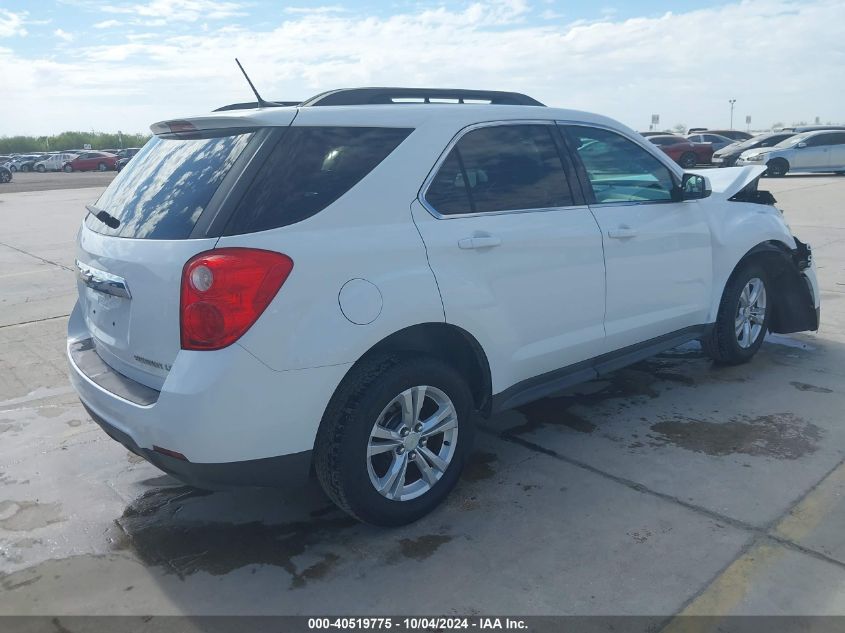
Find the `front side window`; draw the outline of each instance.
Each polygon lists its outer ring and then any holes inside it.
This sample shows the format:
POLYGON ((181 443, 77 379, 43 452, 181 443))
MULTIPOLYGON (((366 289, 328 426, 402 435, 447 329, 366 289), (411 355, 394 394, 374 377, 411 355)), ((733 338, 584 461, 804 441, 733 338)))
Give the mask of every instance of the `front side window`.
POLYGON ((808 147, 814 147, 827 146, 832 144, 832 134, 821 134, 809 138, 806 142, 808 147))
POLYGON ((517 210, 555 208, 574 205, 571 192, 553 135, 554 129, 549 125, 520 124, 483 127, 466 133, 457 143, 439 169, 426 194, 426 201, 441 214, 480 213, 517 210))
POLYGON ((619 134, 605 129, 579 126, 566 126, 577 154, 585 169, 597 203, 668 201, 672 199, 672 192, 675 184, 669 169, 643 148, 619 134))
POLYGON ((258 172, 237 208, 224 234, 231 235, 273 229, 307 219, 329 206, 364 178, 396 148, 413 130, 404 128, 349 127, 302 127, 287 129, 258 172))

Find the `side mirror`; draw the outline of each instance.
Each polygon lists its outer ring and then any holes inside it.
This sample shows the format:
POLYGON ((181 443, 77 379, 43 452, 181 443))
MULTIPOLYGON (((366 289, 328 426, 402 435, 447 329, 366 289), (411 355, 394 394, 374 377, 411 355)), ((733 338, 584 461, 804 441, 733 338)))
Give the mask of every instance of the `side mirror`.
POLYGON ((702 199, 708 197, 712 191, 708 179, 702 175, 690 173, 684 173, 682 180, 681 185, 673 191, 673 200, 678 201, 698 199, 702 199))
POLYGON ((807 143, 805 142, 801 142, 795 147, 800 148, 802 148, 807 147, 807 143))

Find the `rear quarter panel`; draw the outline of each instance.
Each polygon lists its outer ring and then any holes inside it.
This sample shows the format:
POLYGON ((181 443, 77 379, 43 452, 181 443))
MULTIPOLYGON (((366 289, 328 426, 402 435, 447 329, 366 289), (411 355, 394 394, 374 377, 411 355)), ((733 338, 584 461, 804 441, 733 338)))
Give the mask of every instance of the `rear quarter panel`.
POLYGON ((274 370, 290 370, 354 362, 374 345, 392 333, 415 324, 445 321, 442 303, 433 273, 429 267, 424 244, 411 218, 410 205, 436 156, 448 140, 441 142, 419 129, 410 135, 391 155, 339 200, 314 216, 292 225, 262 232, 220 238, 218 247, 239 246, 267 249, 287 254, 295 262, 292 273, 257 323, 239 340, 240 344, 274 370), (366 325, 355 325, 344 316, 339 303, 339 293, 344 284, 352 279, 365 279, 378 287, 382 304, 378 318, 366 325))

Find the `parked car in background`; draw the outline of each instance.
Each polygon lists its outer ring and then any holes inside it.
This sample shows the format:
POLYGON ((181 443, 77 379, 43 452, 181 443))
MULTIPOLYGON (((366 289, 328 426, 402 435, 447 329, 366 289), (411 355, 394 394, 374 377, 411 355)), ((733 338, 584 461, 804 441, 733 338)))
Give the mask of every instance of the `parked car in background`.
POLYGON ((34 164, 34 170, 42 173, 48 171, 60 171, 66 163, 74 159, 78 154, 62 152, 49 154, 34 164))
POLYGON ((8 183, 12 181, 13 175, 11 170, 4 164, 0 166, 0 183, 8 183))
POLYGON ((795 135, 793 132, 772 132, 755 136, 748 140, 734 143, 715 152, 712 158, 712 164, 722 167, 730 167, 734 165, 741 154, 745 151, 758 148, 771 147, 795 135))
POLYGON ((734 143, 735 141, 729 138, 708 132, 699 133, 688 135, 686 138, 694 143, 709 143, 715 152, 734 143))
POLYGON ((845 126, 837 125, 807 125, 809 126, 786 127, 777 130, 782 132, 791 131, 794 133, 800 133, 813 131, 832 130, 845 130, 845 126))
POLYGON ((7 165, 12 172, 27 172, 32 171, 35 163, 45 157, 47 155, 39 154, 32 154, 28 155, 18 155, 12 158, 8 161, 7 165))
POLYGON ((91 151, 79 155, 64 164, 62 168, 65 172, 82 171, 101 171, 114 170, 118 159, 116 155, 103 152, 91 151))
POLYGON ((647 139, 656 145, 676 162, 684 168, 689 168, 693 167, 697 164, 706 164, 710 163, 713 152, 712 145, 705 143, 695 143, 684 137, 670 134, 656 136, 651 136, 647 139))
POLYGON ((761 148, 744 151, 736 161, 736 166, 751 165, 765 165, 767 169, 766 174, 773 177, 779 177, 791 172, 828 172, 845 173, 845 130, 838 131, 814 131, 795 135, 769 148, 761 148))
POLYGON ((707 133, 714 134, 738 141, 745 140, 752 138, 753 134, 744 131, 729 129, 708 129, 704 130, 690 130, 688 134, 705 132, 707 133))
POLYGON ((132 148, 126 148, 118 150, 115 154, 120 158, 131 158, 140 151, 141 148, 134 147, 132 148))
POLYGON ((670 135, 674 135, 674 133, 665 131, 647 131, 645 132, 640 132, 641 135, 645 137, 660 136, 670 135))
POLYGON ((141 148, 127 148, 121 150, 117 153, 118 159, 115 168, 117 171, 121 171, 128 163, 138 152, 141 148))

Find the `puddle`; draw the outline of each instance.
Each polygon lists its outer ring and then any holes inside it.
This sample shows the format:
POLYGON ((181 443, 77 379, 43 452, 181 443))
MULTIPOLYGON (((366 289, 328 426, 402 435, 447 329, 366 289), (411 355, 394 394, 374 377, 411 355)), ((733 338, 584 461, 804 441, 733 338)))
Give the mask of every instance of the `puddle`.
POLYGON ((723 423, 690 419, 666 420, 652 425, 651 429, 659 435, 651 445, 656 446, 672 444, 690 451, 716 456, 743 454, 793 460, 816 451, 823 431, 817 426, 789 413, 779 413, 757 417, 742 416, 723 423))
POLYGON ((833 393, 833 390, 826 388, 816 386, 811 384, 793 381, 789 383, 797 389, 801 391, 817 393, 833 393))
MULTIPOLYGON (((292 590, 303 586, 308 582, 327 576, 341 560, 339 555, 329 552, 312 553, 311 549, 322 543, 336 541, 340 533, 359 524, 352 518, 338 510, 308 520, 271 524, 256 520, 242 523, 210 522, 195 520, 180 520, 180 513, 186 501, 215 494, 183 486, 148 491, 129 506, 116 524, 117 535, 112 542, 112 550, 130 550, 146 565, 157 566, 182 578, 201 572, 217 576, 251 565, 268 565, 282 568, 290 574, 292 590), (304 567, 294 559, 306 555, 309 564, 304 567)), ((200 503, 215 503, 211 499, 200 503)))
POLYGON ((0 502, 0 528, 11 531, 28 531, 40 528, 55 523, 61 522, 66 519, 60 515, 61 507, 58 503, 43 504, 31 501, 17 501, 5 500, 0 502))
POLYGON ((401 555, 407 558, 419 561, 425 560, 431 556, 444 544, 450 542, 453 538, 452 536, 432 534, 418 537, 414 539, 401 539, 399 542, 401 555))
POLYGON ((496 471, 492 468, 490 464, 498 460, 497 456, 493 453, 485 452, 474 452, 467 462, 461 475, 461 479, 471 482, 485 480, 494 476, 496 471))

